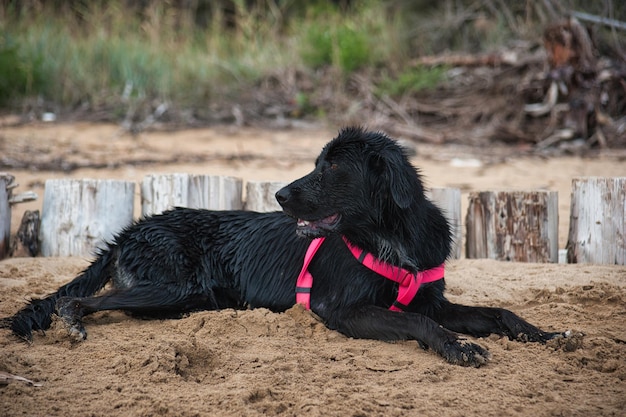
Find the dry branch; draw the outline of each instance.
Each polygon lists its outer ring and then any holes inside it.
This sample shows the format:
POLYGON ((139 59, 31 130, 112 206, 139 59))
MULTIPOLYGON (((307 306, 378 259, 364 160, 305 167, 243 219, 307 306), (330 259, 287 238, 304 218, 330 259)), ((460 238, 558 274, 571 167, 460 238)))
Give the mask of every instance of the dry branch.
POLYGON ((434 66, 443 65, 450 66, 473 67, 511 65, 516 65, 520 59, 514 51, 505 51, 507 52, 493 53, 480 55, 460 54, 452 54, 429 56, 424 56, 415 60, 410 64, 413 66, 434 66))

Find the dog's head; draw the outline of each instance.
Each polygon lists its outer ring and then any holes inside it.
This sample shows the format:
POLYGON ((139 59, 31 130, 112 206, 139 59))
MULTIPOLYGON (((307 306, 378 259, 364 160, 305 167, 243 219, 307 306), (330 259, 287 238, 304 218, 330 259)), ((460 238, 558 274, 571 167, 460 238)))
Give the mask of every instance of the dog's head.
POLYGON ((355 227, 368 229, 393 227, 389 223, 398 217, 399 211, 408 209, 423 196, 423 188, 416 169, 411 165, 404 150, 394 141, 382 133, 369 131, 359 128, 346 128, 339 132, 339 135, 326 145, 317 159, 313 171, 276 192, 276 198, 285 213, 297 219, 297 234, 311 238, 320 237, 333 232, 346 233, 346 228, 355 227))

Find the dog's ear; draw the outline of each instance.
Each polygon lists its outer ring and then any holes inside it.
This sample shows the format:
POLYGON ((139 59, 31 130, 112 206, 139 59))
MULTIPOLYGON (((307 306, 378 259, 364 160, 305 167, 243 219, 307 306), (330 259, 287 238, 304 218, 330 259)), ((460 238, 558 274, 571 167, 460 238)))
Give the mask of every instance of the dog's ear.
POLYGON ((383 152, 373 155, 370 159, 370 163, 373 173, 379 177, 372 183, 379 191, 388 191, 397 206, 404 209, 409 207, 415 198, 414 191, 417 189, 412 185, 412 181, 416 174, 411 166, 404 161, 401 153, 397 152, 383 152))
POLYGON ((415 197, 413 193, 414 188, 410 185, 410 181, 408 181, 404 171, 400 173, 392 170, 391 173, 391 193, 393 198, 395 202, 399 207, 404 209, 410 207, 415 197))

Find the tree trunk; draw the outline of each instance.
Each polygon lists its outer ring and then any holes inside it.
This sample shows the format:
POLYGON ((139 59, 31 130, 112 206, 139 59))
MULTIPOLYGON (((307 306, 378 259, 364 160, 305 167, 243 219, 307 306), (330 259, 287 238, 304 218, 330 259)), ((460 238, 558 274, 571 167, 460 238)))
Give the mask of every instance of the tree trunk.
POLYGON ((47 180, 45 186, 40 235, 41 245, 41 255, 46 256, 74 256, 89 257, 94 254, 95 249, 101 247, 124 227, 129 225, 133 219, 134 192, 135 182, 85 179, 80 180, 62 179, 60 180, 47 180))
POLYGON ((557 192, 540 191, 520 192, 486 192, 470 193, 467 217, 467 235, 466 254, 467 258, 488 258, 509 261, 534 262, 558 262, 558 196, 557 192))
POLYGON ((573 178, 572 185, 570 224, 568 237, 567 250, 568 263, 576 263, 616 264, 621 265, 626 265, 626 177, 608 178, 586 177, 588 178, 573 178))

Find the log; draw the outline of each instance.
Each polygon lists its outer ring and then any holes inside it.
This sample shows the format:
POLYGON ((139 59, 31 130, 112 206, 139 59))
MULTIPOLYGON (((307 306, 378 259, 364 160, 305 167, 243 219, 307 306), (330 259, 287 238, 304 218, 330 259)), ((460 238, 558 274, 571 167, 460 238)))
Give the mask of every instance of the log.
POLYGON ((569 263, 585 263, 626 265, 626 177, 603 178, 599 177, 573 178, 572 185, 570 216, 570 222, 567 246, 567 258, 569 263))
POLYGON ((462 236, 461 193, 460 189, 454 188, 431 188, 427 193, 428 198, 436 204, 443 212, 451 227, 452 236, 453 240, 451 254, 451 259, 460 259, 462 246, 462 236))
POLYGON ((8 256, 9 250, 11 219, 11 210, 9 201, 12 195, 12 190, 14 187, 14 183, 15 177, 9 173, 0 172, 0 260, 8 256))
POLYGON ((251 211, 263 212, 278 211, 282 211, 282 207, 278 203, 275 197, 275 193, 289 183, 276 181, 277 182, 259 181, 249 181, 246 185, 246 198, 245 209, 251 211))
POLYGON ((558 193, 548 191, 520 191, 502 192, 470 192, 466 224, 467 229, 466 258, 488 258, 507 261, 532 262, 558 262, 558 193))
POLYGON ((42 256, 75 256, 88 257, 94 254, 96 249, 104 246, 105 242, 111 240, 116 233, 133 221, 134 190, 135 183, 115 180, 73 179, 46 180, 45 186, 40 235, 42 256))
POLYGON ((147 175, 142 182, 141 187, 142 215, 146 216, 159 213, 178 206, 182 207, 199 208, 214 210, 235 210, 242 209, 242 180, 234 177, 184 174, 180 173, 175 174, 147 175))

